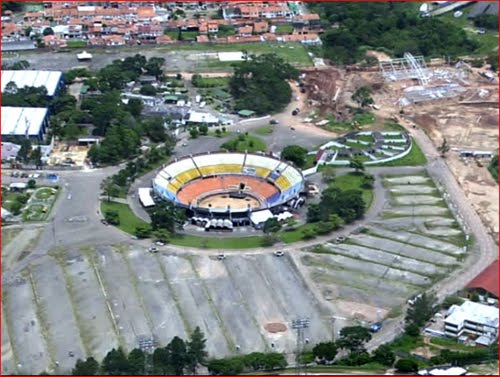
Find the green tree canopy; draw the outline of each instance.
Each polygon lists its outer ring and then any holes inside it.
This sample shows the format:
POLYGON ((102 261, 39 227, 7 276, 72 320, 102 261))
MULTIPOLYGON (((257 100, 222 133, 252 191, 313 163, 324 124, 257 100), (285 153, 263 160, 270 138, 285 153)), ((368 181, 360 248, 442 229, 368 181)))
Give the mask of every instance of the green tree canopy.
POLYGON ((275 54, 265 54, 258 56, 252 55, 245 61, 236 65, 234 74, 230 81, 230 89, 235 101, 235 110, 251 110, 260 115, 277 112, 281 111, 291 100, 292 91, 287 80, 298 78, 298 71, 293 67, 275 54))
POLYGON ((406 373, 410 373, 418 371, 418 364, 416 360, 411 358, 403 358, 399 360, 398 360, 395 365, 397 371, 399 372, 406 373))
POLYGON ((300 168, 304 166, 306 161, 307 151, 306 149, 300 146, 296 145, 289 145, 282 150, 281 157, 284 160, 289 161, 293 163, 300 168))
POLYGON ((277 218, 272 217, 265 221, 264 225, 263 226, 263 232, 267 234, 268 233, 274 233, 278 232, 281 228, 282 227, 277 218))
POLYGON ((111 375, 121 375, 128 374, 130 368, 129 363, 125 354, 121 348, 115 349, 113 348, 105 357, 102 362, 102 369, 104 373, 111 375))
POLYGON ((340 337, 337 343, 341 348, 349 349, 351 352, 358 353, 364 352, 364 344, 370 340, 372 336, 370 332, 367 328, 360 326, 343 327, 340 332, 340 337))
POLYGON ((77 360, 75 367, 72 371, 72 375, 79 376, 89 376, 96 375, 99 369, 99 364, 93 357, 89 357, 84 361, 80 359, 77 360))
POLYGON ((319 343, 315 345, 312 351, 315 357, 319 359, 321 363, 330 362, 334 360, 337 354, 338 348, 337 344, 334 342, 322 342, 324 343, 319 343))

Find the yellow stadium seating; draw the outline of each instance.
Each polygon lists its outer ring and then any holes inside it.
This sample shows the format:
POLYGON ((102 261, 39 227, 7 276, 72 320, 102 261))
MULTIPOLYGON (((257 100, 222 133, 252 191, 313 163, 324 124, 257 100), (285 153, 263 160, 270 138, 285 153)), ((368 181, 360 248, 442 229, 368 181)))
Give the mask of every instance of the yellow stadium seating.
POLYGON ((260 167, 256 167, 255 169, 257 176, 264 178, 268 178, 266 177, 272 172, 268 169, 260 167))
POLYGON ((283 177, 285 176, 280 176, 275 182, 278 187, 279 187, 281 191, 284 191, 290 188, 291 186, 291 185, 287 178, 283 177))
POLYGON ((242 165, 232 164, 222 164, 218 165, 214 165, 202 167, 199 168, 202 174, 205 175, 223 174, 230 173, 241 173, 242 171, 242 165))
POLYGON ((175 179, 181 184, 179 185, 184 185, 192 180, 197 178, 201 176, 200 175, 198 171, 199 170, 195 168, 184 172, 176 176, 175 179))

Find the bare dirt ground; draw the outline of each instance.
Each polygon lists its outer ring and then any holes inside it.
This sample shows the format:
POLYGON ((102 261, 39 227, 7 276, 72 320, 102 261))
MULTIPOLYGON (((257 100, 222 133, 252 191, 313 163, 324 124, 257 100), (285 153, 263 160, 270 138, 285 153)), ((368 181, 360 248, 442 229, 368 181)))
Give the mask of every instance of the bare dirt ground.
POLYGON ((62 164, 66 162, 70 162, 77 166, 84 166, 88 151, 89 147, 84 146, 72 145, 68 145, 65 143, 57 143, 54 147, 49 159, 48 164, 50 166, 62 164))
MULTIPOLYGON (((426 102, 409 106, 404 108, 404 114, 400 114, 400 108, 397 102, 405 88, 416 84, 411 82, 385 83, 381 89, 376 91, 373 96, 375 103, 380 106, 380 110, 371 110, 377 117, 376 125, 391 118, 410 130, 414 126, 423 129, 437 149, 446 140, 451 150, 447 154, 447 163, 455 177, 462 187, 466 195, 484 222, 493 232, 497 233, 499 229, 498 215, 499 207, 498 185, 487 170, 489 159, 478 160, 460 158, 458 151, 463 150, 489 151, 497 154, 498 148, 498 88, 479 75, 477 70, 473 70, 466 77, 466 91, 460 96, 452 99, 426 102)), ((362 80, 368 85, 379 80, 376 73, 363 72, 358 74, 358 81, 362 80)))

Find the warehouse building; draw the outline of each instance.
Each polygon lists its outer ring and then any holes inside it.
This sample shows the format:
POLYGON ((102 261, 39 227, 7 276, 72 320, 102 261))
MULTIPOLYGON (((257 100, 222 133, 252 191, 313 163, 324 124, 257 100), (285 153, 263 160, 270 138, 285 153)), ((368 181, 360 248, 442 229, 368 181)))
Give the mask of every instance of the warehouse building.
POLYGON ((3 93, 7 85, 12 81, 18 88, 31 87, 45 87, 47 90, 47 95, 52 98, 63 85, 62 72, 58 71, 45 71, 23 70, 4 70, 1 75, 1 92, 3 93))
POLYGON ((1 133, 2 137, 12 136, 25 137, 36 140, 42 141, 48 126, 48 108, 34 108, 12 107, 1 107, 1 133))

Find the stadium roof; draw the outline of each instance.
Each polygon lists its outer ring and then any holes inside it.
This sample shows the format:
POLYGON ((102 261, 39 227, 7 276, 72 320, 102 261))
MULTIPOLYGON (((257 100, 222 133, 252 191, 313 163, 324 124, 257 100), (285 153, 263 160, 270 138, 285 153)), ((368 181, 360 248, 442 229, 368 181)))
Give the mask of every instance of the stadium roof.
POLYGON ((40 130, 47 114, 47 108, 33 108, 11 107, 1 107, 1 134, 5 136, 11 135, 16 136, 36 136, 40 134, 40 130))
POLYGON ((55 93, 62 76, 62 72, 58 71, 44 71, 22 70, 16 71, 6 70, 2 71, 1 80, 1 92, 3 93, 6 86, 9 82, 14 82, 18 88, 29 87, 46 87, 48 96, 53 96, 55 93))
POLYGON ((486 268, 470 282, 467 286, 467 288, 481 288, 490 293, 495 295, 495 297, 498 297, 499 289, 499 279, 498 260, 496 260, 486 268))

